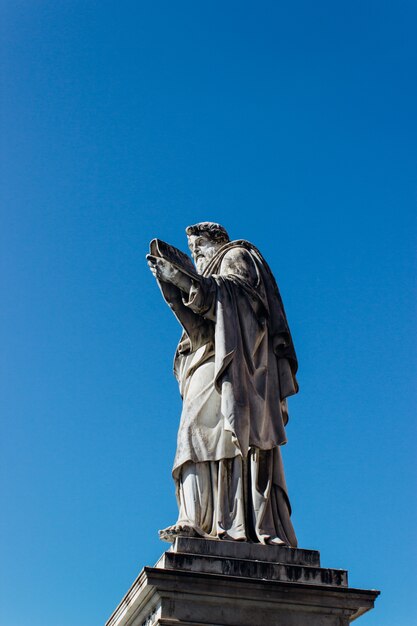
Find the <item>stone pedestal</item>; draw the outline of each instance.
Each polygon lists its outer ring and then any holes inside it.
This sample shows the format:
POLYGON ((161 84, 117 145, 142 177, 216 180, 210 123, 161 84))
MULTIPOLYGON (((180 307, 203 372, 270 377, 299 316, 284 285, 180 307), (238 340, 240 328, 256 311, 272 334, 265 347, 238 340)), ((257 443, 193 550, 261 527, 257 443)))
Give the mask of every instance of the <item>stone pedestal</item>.
POLYGON ((155 567, 145 567, 107 622, 106 626, 297 626, 345 626, 372 608, 379 591, 348 588, 347 571, 320 567, 320 552, 276 546, 192 538, 177 538, 172 547, 162 555, 155 567))

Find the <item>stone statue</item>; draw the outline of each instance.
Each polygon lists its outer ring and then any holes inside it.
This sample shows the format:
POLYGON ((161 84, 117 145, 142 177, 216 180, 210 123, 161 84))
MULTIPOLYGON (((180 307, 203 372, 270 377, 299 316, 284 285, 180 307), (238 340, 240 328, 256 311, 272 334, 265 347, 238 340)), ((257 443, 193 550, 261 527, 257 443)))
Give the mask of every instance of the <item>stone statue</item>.
POLYGON ((180 322, 183 332, 175 355, 174 368, 183 402, 173 471, 179 514, 177 523, 159 532, 161 539, 172 542, 179 535, 297 546, 297 541, 290 518, 290 507, 279 445, 286 444, 285 427, 288 417, 286 397, 298 392, 296 379, 297 361, 281 298, 271 270, 256 247, 244 240, 231 241, 225 229, 218 223, 205 222, 187 227, 186 232, 195 267, 187 255, 159 240, 153 240, 147 260, 166 301, 180 322))

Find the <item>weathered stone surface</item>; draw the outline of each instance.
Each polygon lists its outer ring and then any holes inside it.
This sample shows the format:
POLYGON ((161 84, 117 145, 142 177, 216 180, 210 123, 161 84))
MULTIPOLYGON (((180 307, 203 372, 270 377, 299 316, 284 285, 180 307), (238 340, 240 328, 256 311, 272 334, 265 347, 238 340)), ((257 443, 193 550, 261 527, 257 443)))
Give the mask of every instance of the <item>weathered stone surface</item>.
MULTIPOLYGON (((239 551, 247 557, 248 544, 240 544, 234 549, 226 542, 215 542, 224 545, 215 547, 212 541, 178 539, 173 548, 165 553, 154 568, 145 567, 105 626, 336 626, 345 626, 373 607, 378 591, 348 588, 344 570, 330 570, 314 566, 289 563, 296 556, 290 548, 280 549, 281 563, 265 560, 239 559, 239 551), (217 550, 233 556, 229 557, 203 553, 217 550), (219 563, 229 562, 227 574, 219 563), (307 572, 316 571, 315 577, 307 577, 307 572), (301 572, 301 576, 291 575, 291 573, 301 572)), ((275 548, 264 546, 271 560, 275 548)), ((316 552, 299 550, 300 554, 304 553, 316 552)))
POLYGON ((242 559, 232 559, 224 557, 203 556, 166 552, 158 562, 157 567, 175 570, 206 573, 237 577, 246 577, 263 580, 277 580, 291 582, 339 586, 347 586, 347 571, 305 566, 300 565, 275 563, 242 559))
POLYGON ((295 548, 290 548, 282 546, 273 546, 254 543, 230 541, 221 541, 205 539, 178 537, 172 546, 169 552, 176 552, 185 554, 189 554, 225 557, 230 558, 247 559, 278 563, 286 563, 311 566, 320 567, 320 551, 295 548))

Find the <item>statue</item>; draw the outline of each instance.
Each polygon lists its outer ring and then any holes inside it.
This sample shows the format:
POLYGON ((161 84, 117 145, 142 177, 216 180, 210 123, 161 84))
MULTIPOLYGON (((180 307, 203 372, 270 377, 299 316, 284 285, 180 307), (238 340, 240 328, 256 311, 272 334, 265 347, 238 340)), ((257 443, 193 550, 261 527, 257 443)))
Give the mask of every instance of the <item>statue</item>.
POLYGON ((298 392, 296 379, 297 361, 281 298, 271 270, 256 247, 244 240, 231 241, 225 229, 218 223, 205 222, 187 227, 186 232, 195 267, 188 256, 177 249, 157 239, 152 241, 147 260, 165 299, 182 326, 183 332, 175 354, 174 369, 183 401, 173 472, 179 511, 178 522, 160 532, 160 538, 171 542, 179 535, 296 546, 297 540, 290 518, 291 510, 287 492, 280 448, 286 441, 285 426, 288 420, 287 397, 298 392))

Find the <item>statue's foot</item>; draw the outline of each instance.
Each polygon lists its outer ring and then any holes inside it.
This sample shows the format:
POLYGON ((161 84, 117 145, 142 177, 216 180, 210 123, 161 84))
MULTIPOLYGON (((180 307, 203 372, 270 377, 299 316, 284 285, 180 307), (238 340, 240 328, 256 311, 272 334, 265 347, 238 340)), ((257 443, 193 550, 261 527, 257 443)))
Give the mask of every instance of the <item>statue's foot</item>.
POLYGON ((198 537, 202 536, 192 527, 187 525, 182 524, 178 525, 176 524, 159 531, 159 538, 164 541, 171 543, 175 541, 176 537, 182 536, 183 537, 198 537))
POLYGON ((285 547, 289 547, 289 544, 286 542, 277 537, 273 538, 271 538, 267 539, 266 544, 269 545, 280 546, 285 547))
POLYGON ((245 534, 229 534, 229 533, 225 531, 223 532, 218 533, 217 539, 222 540, 232 541, 239 542, 248 542, 247 538, 245 534))

